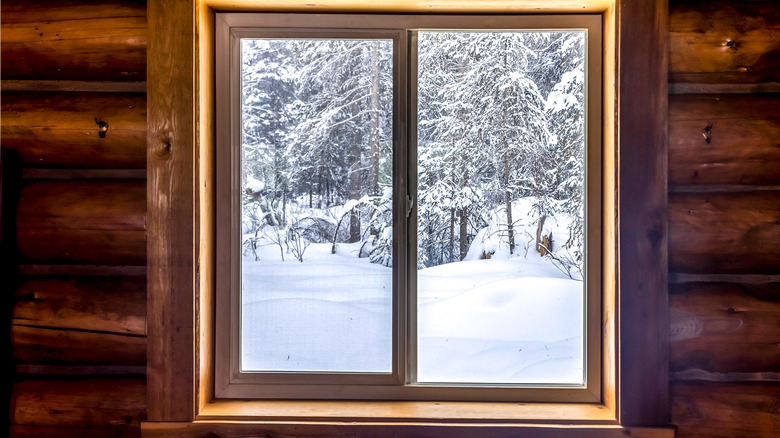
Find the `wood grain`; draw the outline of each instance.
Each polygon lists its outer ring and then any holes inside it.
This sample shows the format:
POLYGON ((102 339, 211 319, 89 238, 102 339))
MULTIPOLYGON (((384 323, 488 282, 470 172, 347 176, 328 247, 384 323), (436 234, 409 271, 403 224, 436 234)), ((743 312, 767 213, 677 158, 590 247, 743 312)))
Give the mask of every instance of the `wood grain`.
POLYGON ((11 336, 14 358, 21 363, 30 364, 111 365, 135 366, 146 364, 145 314, 146 310, 145 279, 141 277, 116 278, 87 278, 32 280, 24 282, 15 293, 16 303, 12 309, 11 336))
POLYGON ((134 81, 144 80, 146 71, 146 14, 144 0, 101 0, 89 2, 81 2, 73 0, 44 0, 36 2, 34 7, 24 0, 3 0, 2 5, 2 19, 3 37, 1 43, 3 79, 113 80, 134 81))
POLYGON ((780 383, 756 383, 752 382, 738 383, 675 382, 670 385, 673 401, 673 422, 678 425, 678 437, 725 438, 741 437, 764 438, 775 438, 780 427, 780 383))
POLYGON ((150 421, 190 421, 196 414, 195 374, 196 329, 195 312, 197 265, 195 255, 199 244, 194 236, 199 227, 197 220, 198 206, 195 175, 196 140, 195 135, 195 15, 193 2, 185 0, 166 1, 150 0, 148 4, 149 37, 148 98, 148 160, 148 287, 148 416, 150 421))
POLYGON ((146 364, 146 338, 142 336, 123 335, 118 334, 43 327, 27 326, 13 323, 10 332, 14 359, 21 363, 30 364, 85 365, 118 365, 139 366, 146 364))
POLYGON ((22 433, 27 433, 38 428, 42 433, 49 428, 59 428, 64 436, 69 436, 64 432, 73 429, 84 431, 84 435, 73 434, 70 436, 103 436, 101 431, 111 432, 116 436, 136 436, 145 417, 145 381, 143 377, 113 377, 103 378, 44 379, 26 380, 15 383, 11 402, 10 423, 22 433))
POLYGON ((146 312, 146 282, 144 277, 119 277, 101 278, 90 278, 36 279, 23 282, 15 292, 16 302, 12 311, 13 323, 28 326, 57 328, 141 336, 146 336, 145 318, 146 312))
POLYGON ((14 438, 138 438, 142 437, 140 428, 131 427, 123 428, 121 430, 85 428, 43 427, 33 426, 22 426, 14 425, 10 427, 10 436, 14 438))
POLYGON ((669 249, 670 253, 669 268, 671 272, 709 274, 780 274, 780 191, 762 191, 745 193, 674 194, 669 197, 670 233, 669 249))
POLYGON ((668 324, 667 275, 667 61, 668 5, 666 0, 637 2, 622 0, 617 7, 618 36, 617 59, 617 148, 616 152, 617 190, 616 221, 618 266, 616 270, 619 308, 619 420, 623 426, 666 424, 669 416, 668 401, 668 324))
POLYGON ((481 438, 486 436, 528 438, 559 438, 566 437, 589 438, 674 438, 674 430, 670 428, 624 428, 617 426, 592 427, 564 426, 555 427, 535 425, 496 425, 490 426, 470 424, 449 425, 435 424, 381 424, 319 423, 277 423, 273 422, 251 423, 218 423, 169 423, 159 424, 147 423, 143 425, 143 436, 149 438, 169 438, 208 437, 215 436, 227 438, 250 437, 309 437, 314 438, 337 437, 375 437, 379 438, 404 437, 435 438, 444 436, 452 438, 481 438))
POLYGON ((18 244, 22 255, 31 260, 53 263, 96 263, 141 265, 146 263, 145 252, 146 248, 144 216, 146 188, 143 180, 91 180, 87 181, 54 181, 29 183, 22 188, 17 216, 18 244))
POLYGON ((675 371, 694 369, 717 373, 755 373, 780 371, 780 289, 780 283, 752 284, 714 283, 686 283, 673 285, 670 297, 671 319, 671 347, 670 370, 675 371))
POLYGON ((4 93, 2 100, 2 147, 18 150, 25 165, 29 167, 110 168, 145 169, 146 151, 146 99, 144 94, 114 93, 4 93), (98 120, 108 123, 108 130, 103 139, 98 136, 98 120))
POLYGON ((671 96, 669 103, 669 185, 698 184, 707 184, 780 185, 780 94, 760 95, 685 95, 671 96), (701 132, 707 128, 711 132, 710 143, 706 142, 701 132))
POLYGON ((670 82, 716 83, 745 83, 780 82, 780 10, 774 0, 742 2, 722 0, 680 0, 672 2, 670 12, 670 82))

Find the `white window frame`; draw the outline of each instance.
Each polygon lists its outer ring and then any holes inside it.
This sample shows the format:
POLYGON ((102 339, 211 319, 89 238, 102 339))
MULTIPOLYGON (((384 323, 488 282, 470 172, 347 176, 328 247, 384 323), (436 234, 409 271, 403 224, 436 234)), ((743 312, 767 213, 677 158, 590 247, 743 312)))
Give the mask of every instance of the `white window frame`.
POLYGON ((555 402, 601 402, 601 249, 601 69, 601 17, 597 15, 516 16, 285 14, 223 13, 216 16, 217 92, 217 185, 229 183, 231 197, 217 199, 217 252, 228 255, 217 260, 216 344, 215 349, 215 398, 425 400, 555 402), (403 200, 416 198, 416 29, 513 30, 587 30, 586 51, 586 297, 584 313, 585 381, 584 385, 542 384, 416 384, 413 365, 416 349, 416 208, 407 219, 405 212, 412 207, 403 200), (245 38, 377 38, 393 40, 394 197, 393 210, 396 236, 407 236, 394 241, 393 284, 393 373, 321 373, 241 372, 240 367, 240 192, 238 188, 240 137, 240 39, 245 38))

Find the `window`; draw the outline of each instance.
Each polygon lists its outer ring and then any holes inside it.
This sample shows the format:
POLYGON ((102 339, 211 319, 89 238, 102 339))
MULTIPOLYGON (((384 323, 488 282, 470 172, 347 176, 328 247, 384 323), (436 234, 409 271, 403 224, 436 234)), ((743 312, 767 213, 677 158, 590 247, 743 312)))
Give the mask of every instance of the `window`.
POLYGON ((647 429, 640 426, 668 425, 668 322, 666 248, 666 128, 668 12, 666 2, 565 1, 561 2, 374 2, 359 6, 352 2, 331 0, 314 5, 274 0, 262 3, 263 10, 334 12, 346 10, 428 13, 432 10, 457 13, 599 13, 604 24, 603 246, 603 396, 599 403, 475 403, 428 401, 369 403, 354 401, 224 400, 215 397, 214 372, 217 343, 214 335, 230 329, 217 328, 215 266, 230 255, 215 245, 216 199, 230 198, 230 186, 215 186, 216 118, 231 109, 215 102, 215 73, 228 67, 214 56, 215 11, 227 8, 258 10, 258 3, 247 0, 229 2, 206 0, 191 3, 148 1, 148 23, 165 23, 149 27, 148 118, 148 313, 147 420, 143 426, 143 436, 200 436, 210 433, 240 436, 267 434, 315 434, 388 436, 394 434, 454 434, 477 436, 501 429, 520 436, 622 436, 628 434, 673 437, 674 429, 647 429))
POLYGON ((230 187, 230 196, 217 199, 217 247, 217 285, 216 397, 436 400, 600 401, 601 397, 600 336, 601 123, 600 16, 389 16, 254 14, 225 14, 217 20, 218 71, 217 82, 217 185, 230 187))

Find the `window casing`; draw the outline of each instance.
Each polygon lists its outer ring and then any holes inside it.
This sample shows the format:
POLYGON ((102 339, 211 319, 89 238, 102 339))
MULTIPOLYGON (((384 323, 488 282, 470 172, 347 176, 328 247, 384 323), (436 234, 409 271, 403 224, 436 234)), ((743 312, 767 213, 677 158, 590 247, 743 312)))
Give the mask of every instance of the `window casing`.
POLYGON ((597 402, 601 400, 601 267, 601 132, 601 16, 426 16, 400 15, 396 16, 260 14, 217 14, 217 64, 228 65, 227 69, 217 69, 217 185, 230 185, 233 195, 228 199, 217 199, 217 245, 219 254, 231 254, 228 258, 217 260, 217 279, 215 393, 217 398, 352 399, 535 401, 597 402), (416 108, 416 29, 587 29, 586 157, 585 190, 586 197, 585 326, 585 385, 415 384, 414 367, 416 314, 416 258, 414 254, 416 234, 415 207, 417 176, 416 115, 408 108, 416 108), (393 278, 393 348, 391 373, 248 373, 240 371, 238 342, 240 326, 240 231, 238 185, 240 135, 238 51, 240 38, 380 38, 393 40, 393 124, 394 164, 393 208, 394 224, 393 278))

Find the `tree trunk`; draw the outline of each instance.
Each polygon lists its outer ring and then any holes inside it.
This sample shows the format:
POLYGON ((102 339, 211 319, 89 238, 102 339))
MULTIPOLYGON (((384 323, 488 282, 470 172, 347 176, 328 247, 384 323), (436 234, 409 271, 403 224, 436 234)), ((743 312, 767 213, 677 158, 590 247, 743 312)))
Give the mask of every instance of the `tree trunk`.
POLYGON ((451 208, 450 228, 449 247, 448 262, 454 261, 454 232, 455 214, 455 210, 451 208))
POLYGON ((509 187, 509 161, 508 145, 506 145, 506 141, 504 141, 505 150, 504 151, 503 168, 502 183, 504 192, 506 212, 507 222, 507 231, 510 254, 514 254, 515 242, 513 224, 512 210, 511 195, 509 187))
POLYGON ((465 259, 468 251, 467 219, 468 215, 466 208, 464 207, 459 210, 460 222, 460 260, 465 259))
POLYGON ((537 228, 536 237, 536 251, 540 253, 541 255, 545 255, 547 251, 544 247, 542 243, 543 233, 543 229, 546 218, 546 215, 542 215, 539 219, 537 228))
MULTIPOLYGON (((359 139, 355 139, 352 148, 352 163, 349 176, 349 195, 351 200, 357 200, 360 198, 361 180, 360 176, 361 160, 361 151, 359 139)), ((358 209, 353 209, 350 218, 350 233, 349 242, 353 243, 360 241, 360 218, 358 209)), ((357 103, 352 103, 352 112, 354 118, 360 112, 357 103)))
POLYGON ((375 196, 379 195, 379 186, 378 182, 379 168, 379 121, 380 103, 379 99, 380 83, 379 56, 379 42, 376 41, 371 44, 370 60, 372 68, 372 78, 370 100, 370 133, 369 144, 370 148, 369 167, 369 193, 375 196))

